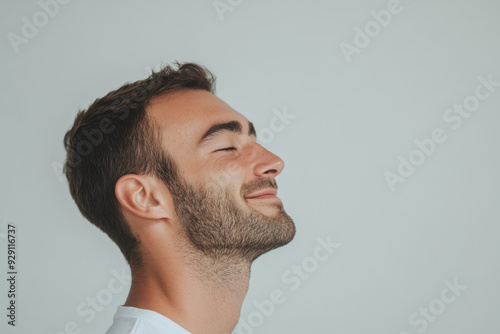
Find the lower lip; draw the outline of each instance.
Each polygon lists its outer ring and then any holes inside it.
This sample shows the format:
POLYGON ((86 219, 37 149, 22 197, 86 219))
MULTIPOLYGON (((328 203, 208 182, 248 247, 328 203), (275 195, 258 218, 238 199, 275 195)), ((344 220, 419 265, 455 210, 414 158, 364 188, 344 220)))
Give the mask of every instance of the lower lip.
POLYGON ((247 199, 270 199, 275 198, 277 199, 278 197, 276 195, 268 194, 270 195, 265 195, 249 198, 247 199))

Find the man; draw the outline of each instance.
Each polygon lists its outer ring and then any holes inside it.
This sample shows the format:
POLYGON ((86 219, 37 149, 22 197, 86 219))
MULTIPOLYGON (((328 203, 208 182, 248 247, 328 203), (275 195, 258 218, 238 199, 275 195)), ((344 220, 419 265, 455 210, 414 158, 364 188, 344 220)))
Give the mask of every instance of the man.
POLYGON ((177 68, 167 66, 144 80, 129 83, 97 100, 87 110, 79 111, 73 126, 66 134, 64 140, 67 156, 64 170, 68 179, 71 194, 83 215, 115 241, 131 267, 132 282, 127 301, 119 306, 107 334, 172 333, 214 334, 231 333, 238 322, 242 303, 248 289, 251 263, 263 253, 289 243, 295 235, 295 226, 277 195, 276 176, 284 169, 284 161, 256 142, 256 134, 253 124, 215 95, 215 78, 206 68, 193 63, 177 64, 177 68))

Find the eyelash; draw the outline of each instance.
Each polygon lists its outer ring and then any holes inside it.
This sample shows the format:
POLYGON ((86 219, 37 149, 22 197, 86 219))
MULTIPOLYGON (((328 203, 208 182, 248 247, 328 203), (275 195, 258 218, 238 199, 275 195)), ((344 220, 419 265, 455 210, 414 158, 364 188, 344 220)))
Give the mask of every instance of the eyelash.
POLYGON ((226 148, 217 150, 215 151, 229 151, 236 150, 236 148, 234 147, 230 147, 226 148))

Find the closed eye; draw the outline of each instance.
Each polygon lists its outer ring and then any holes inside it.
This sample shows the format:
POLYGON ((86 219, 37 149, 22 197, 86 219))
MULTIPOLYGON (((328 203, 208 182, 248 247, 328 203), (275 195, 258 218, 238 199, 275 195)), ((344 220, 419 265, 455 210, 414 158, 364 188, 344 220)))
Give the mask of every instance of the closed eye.
POLYGON ((229 148, 225 148, 217 150, 215 151, 227 151, 236 150, 236 148, 234 147, 227 147, 229 148))

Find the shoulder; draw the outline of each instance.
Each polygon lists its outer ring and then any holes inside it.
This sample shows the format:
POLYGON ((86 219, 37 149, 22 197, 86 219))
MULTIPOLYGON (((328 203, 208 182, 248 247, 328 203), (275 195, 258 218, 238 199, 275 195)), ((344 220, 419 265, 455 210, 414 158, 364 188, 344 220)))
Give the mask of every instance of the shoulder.
POLYGON ((133 307, 118 306, 117 311, 113 319, 113 323, 106 333, 107 334, 150 334, 154 333, 177 334, 192 334, 168 318, 158 313, 151 310, 140 309, 133 307))

